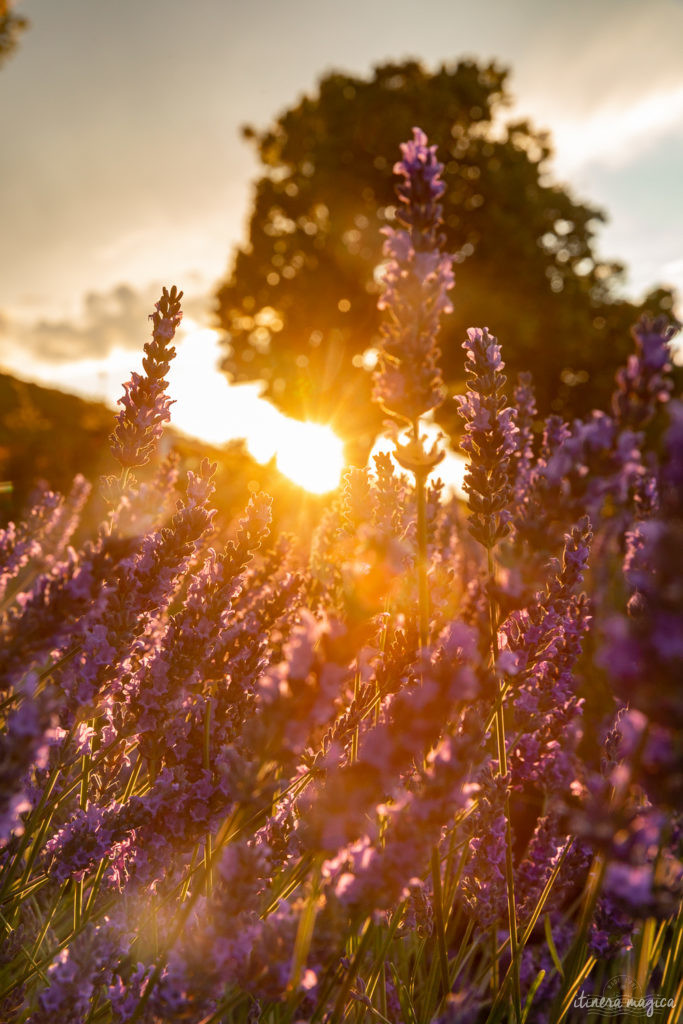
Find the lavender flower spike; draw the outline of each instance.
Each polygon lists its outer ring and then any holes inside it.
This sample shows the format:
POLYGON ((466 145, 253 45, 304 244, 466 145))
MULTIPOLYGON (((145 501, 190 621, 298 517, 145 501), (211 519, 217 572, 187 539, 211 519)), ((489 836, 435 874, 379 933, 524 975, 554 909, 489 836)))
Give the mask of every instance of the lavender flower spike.
POLYGON ((384 274, 384 290, 377 306, 389 314, 382 328, 383 341, 380 353, 380 366, 374 375, 374 399, 390 414, 413 424, 424 414, 442 404, 444 397, 444 387, 438 362, 440 354, 436 341, 441 315, 453 310, 446 293, 454 284, 451 256, 441 251, 443 236, 440 231, 442 208, 438 200, 446 188, 440 178, 443 167, 436 159, 436 146, 428 146, 425 134, 419 128, 413 128, 413 140, 401 145, 403 160, 395 164, 394 171, 405 179, 396 186, 401 205, 397 214, 401 229, 385 228, 384 253, 389 259, 384 274))
POLYGON ((130 381, 124 385, 125 393, 118 403, 124 408, 118 413, 116 428, 110 437, 112 454, 125 469, 143 466, 147 463, 161 435, 163 424, 170 419, 169 407, 172 403, 165 391, 167 384, 166 377, 171 361, 175 356, 175 349, 169 345, 182 318, 180 303, 183 293, 174 286, 169 291, 164 287, 161 299, 155 304, 156 312, 150 315, 153 325, 153 338, 144 346, 145 356, 143 360, 144 376, 133 372, 130 381))
POLYGON ((652 420, 656 412, 658 404, 667 402, 674 385, 670 377, 672 369, 670 344, 678 328, 662 316, 653 320, 644 316, 632 330, 636 351, 629 358, 627 364, 616 373, 617 388, 612 398, 612 405, 615 416, 622 426, 640 429, 652 420))
POLYGON ((470 530, 475 538, 486 548, 490 548, 509 531, 510 511, 508 507, 512 496, 510 476, 510 458, 517 448, 516 436, 518 432, 512 408, 505 407, 506 397, 503 391, 506 381, 500 347, 496 338, 485 328, 469 328, 468 338, 463 344, 467 357, 466 369, 469 379, 469 389, 465 396, 456 396, 460 415, 465 422, 466 434, 460 446, 470 457, 464 487, 468 493, 471 512, 470 530))

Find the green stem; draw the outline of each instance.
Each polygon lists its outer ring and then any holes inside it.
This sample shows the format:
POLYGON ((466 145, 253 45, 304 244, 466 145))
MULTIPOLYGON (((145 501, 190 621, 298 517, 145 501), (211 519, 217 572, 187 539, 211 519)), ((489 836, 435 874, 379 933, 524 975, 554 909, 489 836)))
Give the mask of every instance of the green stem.
POLYGON ((416 472, 417 526, 418 557, 417 562, 419 598, 419 626, 420 644, 423 649, 427 645, 429 618, 429 596, 427 580, 427 540, 426 517, 426 490, 425 486, 426 478, 424 473, 416 472))
POLYGON ((73 897, 74 901, 73 906, 74 911, 73 922, 73 927, 74 933, 80 929, 83 913, 83 880, 74 881, 74 890, 73 897))
POLYGON ((436 845, 432 851, 431 868, 434 898, 433 903, 435 915, 435 927, 437 931, 437 937, 440 969, 442 986, 442 998, 446 997, 450 990, 450 986, 447 951, 445 937, 445 926, 443 910, 443 899, 441 881, 441 867, 438 849, 436 845))
MULTIPOLYGON (((506 839, 505 850, 506 884, 510 943, 512 966, 513 1007, 515 1019, 519 1023, 522 1017, 520 973, 514 882, 514 873, 512 851, 512 833, 509 788, 505 789, 504 808, 506 839)), ((497 634, 497 617, 495 603, 493 597, 489 595, 489 609, 492 669, 496 676, 497 690, 496 719, 496 735, 500 777, 506 779, 508 774, 503 699, 503 685, 496 671, 499 652, 497 634)), ((492 550, 489 546, 487 554, 489 585, 493 582, 495 569, 492 550)))
MULTIPOLYGON (((426 512, 426 479, 428 471, 416 464, 411 467, 415 480, 416 505, 417 545, 417 557, 416 564, 418 584, 419 618, 419 629, 420 649, 424 648, 427 642, 430 610, 429 605, 429 596, 427 580, 427 535, 426 512)), ((411 425, 411 436, 416 447, 420 444, 419 419, 414 419, 411 425)))
MULTIPOLYGON (((353 732, 351 740, 351 746, 350 761, 352 765, 357 761, 358 757, 359 725, 357 724, 353 732)), ((360 689, 360 669, 356 669, 354 680, 354 706, 356 705, 359 697, 360 689)))
POLYGON ((181 909, 168 936, 160 943, 155 959, 155 965, 144 991, 129 1019, 132 1024, 140 1019, 161 975, 167 955, 182 934, 188 920, 200 895, 206 892, 206 873, 212 870, 224 846, 240 833, 236 828, 239 806, 219 830, 216 841, 212 846, 210 863, 203 865, 205 875, 190 894, 181 909))
POLYGON ((331 1015, 331 1024, 340 1024, 345 1015, 344 1011, 346 1002, 366 952, 373 931, 371 919, 367 918, 353 960, 347 971, 336 1000, 331 1015))
MULTIPOLYGON (((3 900, 8 891, 21 864, 22 859, 33 836, 34 825, 38 824, 39 829, 44 822, 43 814, 54 789, 57 781, 61 774, 61 768, 58 768, 53 774, 41 797, 39 804, 30 815, 24 826, 24 833, 21 838, 17 852, 9 867, 5 870, 0 891, 0 904, 3 900)), ((21 885, 25 884, 30 873, 30 866, 24 874, 21 885)), ((29 864, 33 863, 29 859, 29 864)))
POLYGON ((490 937, 491 945, 491 995, 494 1002, 499 991, 499 967, 497 943, 497 938, 498 922, 496 921, 491 926, 491 933, 490 937))
MULTIPOLYGON (((210 747, 211 731, 211 718, 212 708, 211 697, 207 698, 204 725, 204 746, 203 757, 205 770, 210 771, 211 767, 210 747)), ((205 864, 206 892, 207 900, 211 898, 213 886, 212 855, 212 837, 210 829, 207 831, 205 843, 205 864)))
POLYGON ((292 964, 288 988, 290 999, 295 1006, 299 997, 298 986, 306 964, 310 949, 314 931, 316 917, 319 909, 319 900, 323 858, 319 856, 313 866, 310 882, 310 892, 299 918, 292 959, 292 964))

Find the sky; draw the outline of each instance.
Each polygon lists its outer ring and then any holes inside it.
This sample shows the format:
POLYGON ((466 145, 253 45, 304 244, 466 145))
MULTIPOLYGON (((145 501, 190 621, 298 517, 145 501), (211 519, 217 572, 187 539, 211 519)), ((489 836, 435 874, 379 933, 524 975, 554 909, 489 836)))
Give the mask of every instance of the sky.
POLYGON ((627 264, 626 294, 637 298, 657 283, 683 286, 683 0, 466 0, 421 0, 421 4, 380 0, 192 0, 130 0, 22 0, 15 9, 31 21, 16 51, 0 71, 0 366, 20 376, 114 402, 147 336, 147 315, 162 283, 183 287, 188 327, 179 339, 186 367, 174 418, 179 426, 213 441, 245 431, 245 421, 266 414, 254 388, 230 389, 216 373, 217 339, 211 328, 211 292, 227 271, 234 246, 244 239, 257 163, 239 128, 247 122, 261 129, 304 94, 331 68, 369 75, 374 64, 416 56, 430 68, 467 56, 508 65, 515 111, 552 134, 556 151, 552 171, 578 198, 606 209, 610 221, 598 234, 599 253, 627 264), (212 421, 195 398, 203 386, 217 404, 212 421))

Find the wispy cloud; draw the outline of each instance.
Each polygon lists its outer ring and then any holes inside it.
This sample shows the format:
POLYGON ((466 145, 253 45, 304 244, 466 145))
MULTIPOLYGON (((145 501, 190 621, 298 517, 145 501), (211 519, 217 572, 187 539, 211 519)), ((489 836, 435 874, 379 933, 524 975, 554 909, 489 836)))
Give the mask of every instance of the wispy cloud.
MULTIPOLYGON (((20 372, 24 363, 28 374, 34 364, 57 366, 87 361, 103 362, 114 352, 129 351, 140 351, 151 334, 148 319, 161 292, 161 285, 154 282, 137 289, 125 282, 105 292, 89 292, 83 297, 80 315, 71 318, 30 320, 5 313, 0 320, 0 337, 3 342, 4 362, 11 364, 15 372, 20 372)), ((202 294, 195 298, 185 297, 183 306, 188 314, 203 314, 207 301, 206 296, 202 294)))
POLYGON ((620 167, 634 160, 672 134, 681 135, 683 131, 683 81, 673 87, 645 94, 635 101, 623 103, 613 102, 597 108, 589 115, 575 120, 556 121, 553 130, 556 169, 563 175, 571 175, 584 166, 598 164, 611 167, 620 167))

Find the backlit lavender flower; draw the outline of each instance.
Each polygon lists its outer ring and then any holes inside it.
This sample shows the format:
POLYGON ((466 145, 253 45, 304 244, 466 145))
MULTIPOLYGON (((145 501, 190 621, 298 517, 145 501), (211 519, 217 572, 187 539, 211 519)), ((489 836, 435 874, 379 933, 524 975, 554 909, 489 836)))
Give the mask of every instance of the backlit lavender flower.
POLYGON ((21 572, 31 561, 40 557, 47 539, 58 524, 63 501, 60 495, 52 492, 45 492, 31 509, 26 519, 18 524, 10 522, 5 529, 0 530, 0 601, 5 598, 11 582, 16 589, 19 584, 14 582, 21 572))
POLYGON ((240 522, 236 541, 228 543, 225 550, 218 556, 211 550, 201 569, 190 582, 183 609, 173 616, 152 652, 143 659, 128 687, 129 700, 141 748, 145 756, 161 762, 166 753, 172 751, 180 721, 188 722, 188 701, 192 692, 208 689, 214 676, 222 682, 225 677, 226 666, 221 656, 227 633, 236 613, 231 605, 246 583, 246 567, 263 540, 270 523, 270 498, 259 494, 250 500, 244 517, 240 522))
POLYGON ((283 657, 280 662, 269 667, 259 679, 257 697, 259 714, 249 724, 244 734, 249 735, 253 727, 253 739, 260 737, 258 745, 261 749, 278 750, 278 756, 286 762, 301 755, 307 744, 312 730, 328 726, 333 716, 339 697, 350 674, 350 670, 346 665, 335 663, 335 652, 340 644, 342 651, 345 630, 340 623, 326 618, 316 619, 305 608, 300 611, 300 623, 296 625, 283 649, 283 657))
POLYGON ((461 734, 443 741, 430 757, 428 766, 421 772, 414 791, 397 794, 395 800, 381 809, 386 820, 381 844, 375 834, 367 834, 343 849, 324 865, 323 873, 341 904, 352 909, 361 909, 365 914, 392 907, 409 894, 412 885, 427 870, 431 853, 441 836, 442 829, 450 823, 455 815, 470 808, 477 787, 468 782, 468 762, 474 753, 467 736, 461 734))
MULTIPOLYGON (((683 645, 681 629, 683 606, 678 568, 683 550, 683 473, 681 469, 680 445, 683 440, 683 404, 674 401, 670 406, 670 426, 665 437, 666 451, 658 483, 661 508, 655 517, 639 522, 628 535, 624 568, 627 580, 634 591, 629 607, 631 618, 629 625, 614 618, 609 627, 621 652, 614 650, 614 674, 626 700, 633 692, 624 688, 633 682, 639 689, 637 707, 648 713, 654 677, 661 675, 661 681, 678 678, 683 664, 683 645)), ((667 712, 661 719, 664 724, 683 721, 680 701, 674 698, 678 688, 666 686, 670 701, 667 712)), ((666 694, 659 692, 655 703, 659 705, 666 694)))
POLYGON ((117 417, 117 425, 110 439, 112 454, 125 469, 146 465, 161 435, 163 424, 169 420, 171 401, 165 391, 167 384, 165 378, 176 350, 169 346, 182 317, 180 302, 183 294, 174 285, 169 291, 164 287, 161 299, 156 304, 156 312, 150 315, 153 325, 153 338, 144 347, 146 355, 143 360, 144 376, 137 373, 132 373, 130 382, 124 385, 125 395, 118 401, 122 408, 117 417))
POLYGON ((153 1024, 153 1015, 148 1006, 139 1014, 138 1009, 154 969, 139 962, 132 970, 119 967, 112 979, 107 990, 107 995, 110 1002, 115 1021, 119 1024, 127 1024, 137 1013, 137 1020, 142 1024, 153 1024))
POLYGON ((500 630, 506 641, 506 650, 517 658, 513 701, 515 730, 517 738, 510 751, 513 784, 519 786, 532 783, 550 794, 568 790, 575 779, 577 770, 576 746, 581 735, 579 726, 583 701, 579 696, 575 668, 591 618, 585 597, 576 593, 585 573, 592 534, 589 522, 585 517, 566 537, 562 561, 552 559, 547 587, 523 610, 513 611, 500 630))
MULTIPOLYGON (((614 899, 608 895, 602 895, 599 899, 591 926, 588 941, 590 952, 601 960, 606 960, 615 956, 623 950, 628 950, 632 948, 632 935, 634 927, 634 919, 622 909, 614 899)), ((636 901, 641 909, 647 904, 642 901, 643 892, 633 892, 636 901)))
POLYGON ((582 884, 591 863, 591 851, 588 845, 565 834, 558 815, 552 813, 541 816, 536 822, 532 836, 516 869, 516 891, 519 897, 518 908, 521 920, 526 921, 530 918, 554 870, 562 858, 562 864, 545 904, 546 911, 557 911, 561 909, 568 892, 582 884))
POLYGON ((32 801, 29 796, 33 775, 46 767, 52 730, 54 724, 50 698, 44 693, 35 696, 36 674, 30 674, 25 681, 23 694, 18 708, 10 711, 0 741, 0 850, 6 845, 11 835, 23 834, 21 815, 32 808, 32 801))
POLYGON ((115 804, 105 810, 92 802, 86 810, 78 810, 65 826, 56 833, 45 845, 44 853, 50 860, 50 873, 57 881, 62 882, 69 878, 80 880, 104 858, 110 862, 107 873, 121 889, 121 880, 117 872, 117 860, 121 866, 125 863, 127 852, 135 840, 134 826, 138 817, 139 800, 127 804, 123 811, 115 804))
POLYGON ((440 250, 444 240, 440 230, 442 207, 438 201, 446 188, 440 178, 443 168, 436 158, 436 147, 428 145, 426 136, 419 128, 413 128, 413 141, 401 144, 403 158, 393 170, 404 179, 397 187, 400 205, 397 216, 402 228, 386 228, 385 256, 389 259, 384 272, 384 290, 377 306, 388 314, 383 325, 379 368, 374 375, 374 398, 388 412, 414 424, 422 415, 442 404, 444 388, 438 363, 440 354, 436 342, 441 316, 452 309, 447 293, 453 284, 452 258, 440 250))
MULTIPOLYGON (((680 775, 674 765, 680 765, 683 748, 683 704, 679 679, 683 678, 683 593, 679 568, 683 557, 683 404, 675 400, 669 405, 670 423, 664 439, 665 451, 658 481, 660 507, 654 517, 638 522, 628 534, 624 569, 627 582, 633 590, 628 605, 629 616, 612 615, 605 625, 607 641, 600 657, 610 675, 618 697, 631 704, 652 723, 650 728, 644 728, 639 751, 642 762, 640 779, 654 797, 675 804, 680 775), (659 765, 654 765, 648 751, 658 735, 659 765), (665 742, 659 727, 669 733, 669 742, 665 742)), ((623 725, 633 721, 631 715, 623 725)))
MULTIPOLYGON (((533 424, 537 411, 531 373, 520 373, 513 394, 515 406, 515 418, 518 431, 516 438, 516 450, 513 457, 512 467, 513 487, 516 507, 523 506, 529 502, 534 463, 534 437, 533 424)), ((521 514, 517 510, 516 519, 521 514)))
POLYGON ((84 619, 79 632, 83 647, 60 673, 59 680, 72 707, 89 704, 108 682, 116 677, 122 667, 117 661, 129 648, 134 639, 142 637, 151 620, 167 607, 209 528, 214 514, 207 506, 213 490, 212 478, 216 468, 204 460, 198 474, 188 473, 186 501, 180 503, 169 527, 144 537, 140 550, 121 562, 117 570, 117 585, 110 584, 103 592, 101 600, 84 619))
MULTIPOLYGON (((328 852, 351 842, 362 834, 378 805, 397 794, 404 799, 403 787, 415 764, 422 763, 440 743, 444 717, 455 715, 460 701, 471 701, 477 693, 477 681, 472 662, 476 663, 475 641, 472 632, 461 624, 453 623, 443 631, 432 655, 416 662, 396 643, 393 648, 394 663, 383 664, 381 659, 374 665, 366 688, 359 692, 357 702, 361 707, 364 695, 375 693, 384 680, 383 672, 398 676, 391 684, 378 722, 374 724, 366 716, 361 722, 353 717, 353 704, 348 711, 351 723, 359 726, 357 756, 353 758, 342 747, 343 731, 334 729, 324 757, 316 760, 319 777, 304 793, 298 804, 304 819, 301 830, 308 846, 328 852)), ((456 782, 463 785, 464 773, 456 782)))
POLYGON ((468 905, 482 928, 487 928, 496 922, 505 921, 507 914, 506 860, 506 818, 504 805, 507 783, 500 775, 493 774, 488 766, 477 779, 480 790, 476 809, 465 825, 469 835, 469 857, 462 876, 461 888, 468 905))
POLYGON ((510 458, 517 446, 513 409, 505 405, 506 397, 503 391, 507 378, 502 373, 504 366, 498 341, 487 329, 470 328, 464 345, 467 355, 466 371, 469 379, 469 389, 465 396, 456 396, 460 415, 465 422, 466 435, 460 446, 470 457, 465 477, 464 488, 468 494, 471 514, 470 527, 473 536, 488 549, 509 532, 511 487, 510 476, 510 458))
POLYGON ((59 952, 48 969, 47 976, 48 983, 39 994, 37 1006, 30 1015, 31 1024, 53 1024, 57 1020, 66 1024, 82 1024, 88 1017, 93 1005, 92 1001, 101 986, 107 987, 112 984, 114 969, 122 954, 109 929, 96 926, 90 926, 68 946, 59 952))
MULTIPOLYGON (((70 540, 80 521, 82 512, 92 489, 91 485, 81 474, 77 474, 68 493, 65 498, 48 492, 43 496, 41 504, 54 505, 55 510, 40 532, 40 554, 36 566, 40 571, 44 571, 54 564, 56 559, 63 556, 70 540)), ((34 529, 34 538, 38 538, 34 529)))
POLYGON ((654 415, 658 404, 668 401, 673 384, 669 376, 672 368, 670 343, 677 329, 663 316, 653 320, 644 317, 631 331, 636 345, 636 353, 629 356, 626 366, 618 371, 616 377, 617 389, 613 395, 612 404, 615 416, 623 426, 639 429, 650 421, 654 415))

